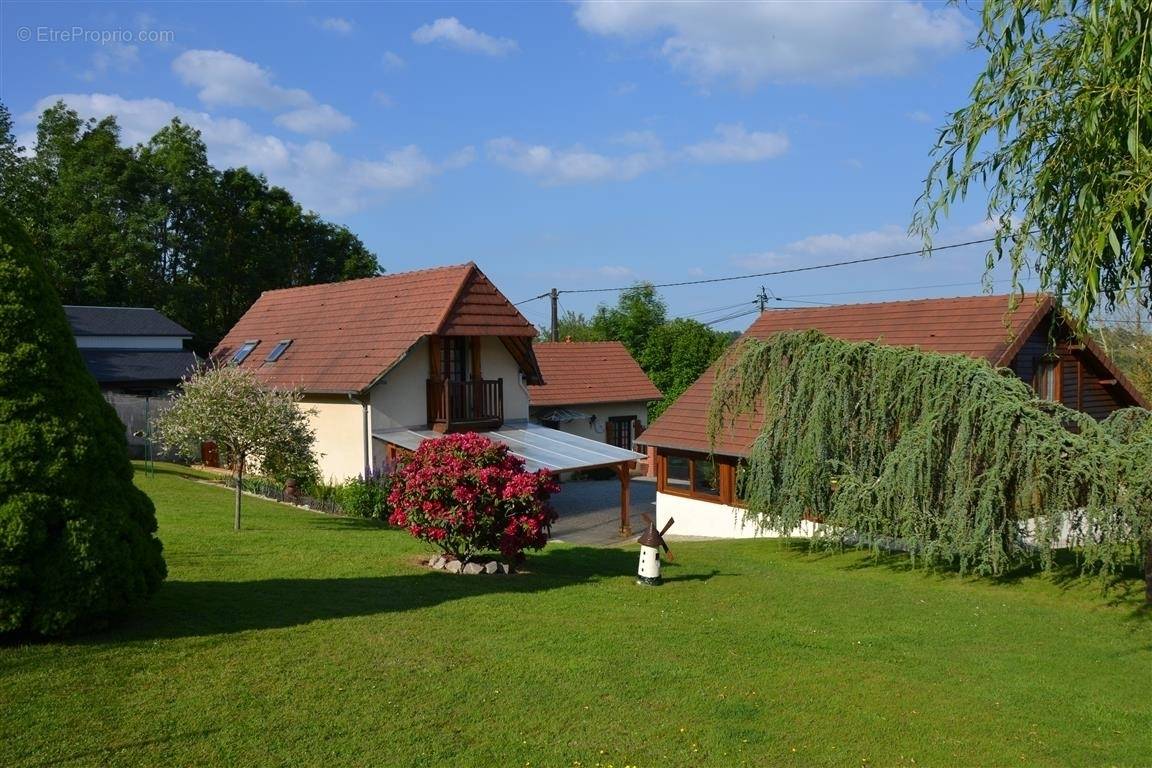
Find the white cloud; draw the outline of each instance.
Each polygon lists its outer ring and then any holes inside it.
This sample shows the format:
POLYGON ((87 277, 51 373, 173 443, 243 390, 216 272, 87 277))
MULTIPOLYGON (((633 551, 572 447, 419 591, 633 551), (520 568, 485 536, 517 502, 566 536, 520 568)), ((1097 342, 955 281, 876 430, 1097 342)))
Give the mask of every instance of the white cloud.
POLYGON ((914 122, 922 124, 932 124, 935 120, 931 114, 922 110, 915 110, 910 112, 906 113, 905 117, 914 122))
POLYGON ((604 277, 620 279, 629 278, 635 276, 635 271, 629 267, 621 266, 602 266, 596 271, 604 277))
POLYGON ((500 138, 489 141, 487 145, 488 158, 499 165, 514 171, 537 179, 547 185, 563 185, 598 182, 611 180, 622 181, 630 180, 662 166, 665 162, 664 153, 644 151, 615 156, 610 156, 586 150, 580 147, 558 150, 542 145, 529 145, 510 138, 500 138))
POLYGON ((351 34, 354 29, 353 23, 345 18, 337 17, 328 17, 318 21, 317 24, 321 29, 343 35, 351 34))
POLYGON ((321 136, 347 131, 354 127, 355 123, 351 118, 328 105, 316 105, 295 110, 278 115, 274 120, 276 124, 298 133, 321 136))
POLYGON ((406 63, 404 59, 393 51, 386 51, 382 57, 382 62, 386 69, 395 70, 405 69, 406 63))
POLYGON ((327 215, 343 214, 359 210, 391 193, 418 187, 444 171, 461 166, 474 151, 467 147, 440 162, 428 159, 418 147, 411 145, 390 151, 379 158, 353 158, 342 155, 326 142, 314 140, 298 143, 256 131, 245 122, 234 118, 222 118, 159 99, 128 99, 112 94, 56 94, 41 99, 32 111, 20 117, 23 122, 34 122, 42 111, 61 99, 85 118, 115 115, 121 128, 121 138, 127 145, 146 142, 175 116, 199 130, 208 149, 210 161, 218 167, 246 167, 266 175, 270 182, 287 188, 302 205, 327 215))
POLYGON ((903 229, 894 225, 890 225, 879 229, 860 232, 847 235, 833 234, 822 234, 810 236, 786 245, 785 251, 807 255, 849 258, 860 258, 915 248, 917 242, 903 229))
POLYGON ((197 98, 207 106, 250 106, 270 110, 313 106, 313 98, 305 90, 284 88, 273 83, 270 71, 257 64, 230 53, 218 50, 189 50, 179 55, 172 63, 173 70, 185 84, 199 89, 197 98))
POLYGON ((624 82, 615 87, 614 93, 618 96, 624 96, 632 94, 638 90, 638 85, 634 82, 624 82))
POLYGON ((758 132, 748 132, 742 124, 721 124, 716 127, 717 139, 708 140, 687 146, 684 150, 687 156, 694 161, 704 163, 743 163, 763 161, 780 155, 787 151, 789 144, 787 136, 782 133, 758 132))
POLYGON ((497 38, 466 26, 453 16, 438 19, 415 30, 410 37, 418 44, 438 43, 464 51, 499 57, 516 51, 518 47, 517 41, 507 38, 497 38))
POLYGON ((206 107, 227 106, 254 107, 272 111, 287 110, 274 119, 278 125, 299 133, 321 136, 348 130, 354 126, 352 119, 331 106, 318 103, 306 90, 284 88, 274 83, 271 72, 257 64, 225 51, 191 50, 181 54, 173 61, 172 68, 185 84, 199 89, 198 98, 206 107))
POLYGON ((457 169, 465 167, 473 163, 476 158, 476 151, 474 147, 470 146, 466 146, 448 156, 441 162, 441 166, 446 169, 457 169))
POLYGON ((613 142, 621 145, 652 150, 657 150, 662 149, 662 140, 652 131, 647 130, 643 131, 628 131, 613 138, 613 142))
POLYGON ((529 144, 507 137, 491 140, 487 146, 488 158, 501 166, 536 179, 546 185, 564 185, 610 181, 628 181, 671 164, 688 161, 705 164, 761 162, 782 155, 789 147, 787 136, 781 133, 749 132, 741 125, 722 125, 715 128, 718 138, 691 144, 674 151, 666 150, 660 138, 652 131, 634 131, 615 136, 611 142, 635 150, 621 154, 606 154, 590 150, 578 145, 565 149, 529 144))
POLYGON ((386 93, 379 90, 374 91, 372 96, 374 101, 381 106, 388 108, 395 106, 394 100, 386 93))
POLYGON ((918 249, 921 245, 903 229, 894 225, 890 225, 874 230, 868 230, 845 235, 834 233, 812 235, 764 252, 743 255, 732 259, 732 263, 753 271, 770 270, 796 264, 871 257, 918 249))
POLYGON ((135 69, 139 62, 139 50, 137 46, 114 42, 102 46, 92 55, 89 68, 80 74, 81 80, 90 81, 97 79, 110 71, 127 72, 135 69))
POLYGON ((821 82, 910 73, 927 58, 961 49, 973 26, 957 8, 927 8, 919 2, 750 2, 726 4, 721 8, 702 0, 675 2, 645 2, 641 0, 580 0, 574 15, 583 29, 599 35, 640 40, 661 37, 660 56, 701 83, 730 78, 747 88, 766 82, 821 82))

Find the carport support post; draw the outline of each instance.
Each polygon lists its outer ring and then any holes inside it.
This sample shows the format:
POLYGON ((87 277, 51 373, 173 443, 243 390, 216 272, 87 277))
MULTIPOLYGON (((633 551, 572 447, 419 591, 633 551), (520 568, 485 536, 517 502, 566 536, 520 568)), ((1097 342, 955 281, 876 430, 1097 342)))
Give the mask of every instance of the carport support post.
POLYGON ((629 537, 633 534, 630 525, 630 490, 629 486, 630 482, 630 466, 631 462, 622 462, 616 465, 616 469, 620 480, 620 497, 621 501, 620 522, 620 533, 622 537, 629 537))

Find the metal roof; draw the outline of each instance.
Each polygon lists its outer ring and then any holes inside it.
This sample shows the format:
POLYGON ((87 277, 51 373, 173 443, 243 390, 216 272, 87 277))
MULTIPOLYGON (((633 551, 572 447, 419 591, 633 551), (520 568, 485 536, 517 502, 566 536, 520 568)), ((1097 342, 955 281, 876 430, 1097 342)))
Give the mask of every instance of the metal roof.
POLYGON ((64 310, 75 336, 162 336, 192 338, 192 333, 154 308, 138 307, 114 307, 65 305, 64 310))
POLYGON ((173 386, 194 369, 198 360, 193 352, 179 350, 165 351, 102 349, 81 349, 81 354, 90 373, 99 383, 170 382, 173 386))
MULTIPOLYGON (((525 422, 512 422, 497 430, 480 433, 496 442, 507 445, 511 453, 524 460, 526 469, 533 471, 543 469, 555 472, 576 470, 644 459, 646 455, 608 444, 525 422)), ((374 437, 414 452, 425 440, 443 437, 440 433, 429 430, 409 430, 373 432, 374 437)))

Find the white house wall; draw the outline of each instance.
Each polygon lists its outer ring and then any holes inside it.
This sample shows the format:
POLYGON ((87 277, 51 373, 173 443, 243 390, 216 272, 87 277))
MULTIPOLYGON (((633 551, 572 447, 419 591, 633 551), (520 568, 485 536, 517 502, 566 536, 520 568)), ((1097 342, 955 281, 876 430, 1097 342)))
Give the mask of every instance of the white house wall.
POLYGON ((307 417, 316 434, 315 450, 323 480, 340 482, 350 477, 361 475, 364 469, 363 414, 362 406, 357 402, 351 402, 345 397, 329 397, 307 396, 301 404, 303 408, 316 410, 307 417))
POLYGON ((498 337, 483 337, 481 347, 481 369, 482 377, 487 380, 503 379, 504 415, 505 421, 527 420, 529 415, 529 398, 527 389, 521 380, 520 368, 515 360, 498 337))
MULTIPOLYGON (((674 518, 675 522, 668 534, 717 538, 777 538, 782 536, 781 532, 763 528, 744 522, 744 509, 665 493, 657 493, 656 508, 657 526, 663 528, 669 518, 674 518)), ((817 524, 806 521, 787 535, 793 537, 809 537, 815 532, 817 524)))
MULTIPOLYGON (((600 442, 606 442, 606 424, 611 417, 631 416, 639 420, 642 425, 647 426, 647 404, 644 400, 638 402, 582 404, 565 405, 564 408, 591 416, 596 415, 596 422, 592 424, 585 418, 559 424, 559 429, 564 432, 600 442)), ((544 411, 550 410, 550 406, 537 406, 537 410, 544 411)))
POLYGON ((429 375, 429 356, 427 340, 421 340, 409 350, 408 354, 395 366, 370 391, 372 426, 373 432, 417 426, 424 427, 427 421, 427 382, 429 375))

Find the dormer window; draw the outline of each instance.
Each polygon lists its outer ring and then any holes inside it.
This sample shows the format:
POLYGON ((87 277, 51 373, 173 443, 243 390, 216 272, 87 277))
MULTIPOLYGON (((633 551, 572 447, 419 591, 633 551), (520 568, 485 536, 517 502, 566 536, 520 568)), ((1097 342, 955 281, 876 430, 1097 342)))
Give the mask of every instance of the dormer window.
POLYGON ((265 362, 276 362, 284 353, 292 343, 292 339, 286 339, 278 342, 265 358, 265 362))
POLYGON ((252 340, 248 341, 245 341, 237 350, 231 358, 231 362, 238 365, 243 363, 245 359, 249 356, 254 349, 259 344, 259 340, 252 340))

